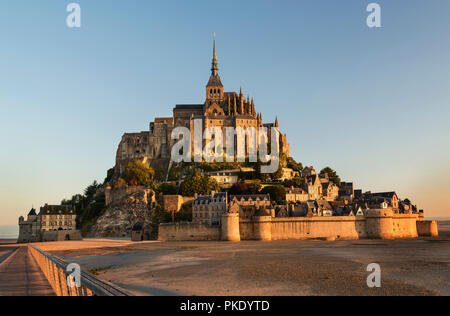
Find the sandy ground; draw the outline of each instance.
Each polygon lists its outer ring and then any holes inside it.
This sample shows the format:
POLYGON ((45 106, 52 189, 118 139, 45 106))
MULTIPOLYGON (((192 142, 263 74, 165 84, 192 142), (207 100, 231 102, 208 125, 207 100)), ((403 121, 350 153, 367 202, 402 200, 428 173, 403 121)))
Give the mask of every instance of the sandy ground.
MULTIPOLYGON (((137 244, 128 240, 102 239, 85 239, 81 241, 74 241, 52 242, 34 243, 33 245, 44 251, 48 251, 49 252, 53 251, 68 250, 85 249, 106 248, 111 248, 124 247, 137 244)), ((150 244, 155 243, 155 241, 146 241, 142 244, 150 244)))
POLYGON ((118 285, 137 295, 242 295, 261 296, 284 295, 450 295, 450 228, 441 231, 441 237, 391 241, 369 240, 328 242, 322 241, 287 241, 226 243, 222 242, 135 243, 123 241, 99 240, 86 240, 82 242, 67 242, 45 245, 46 249, 70 262, 77 262, 86 270, 97 269, 100 278, 118 285), (377 289, 369 289, 366 284, 366 279, 369 274, 366 270, 369 263, 379 263, 382 270, 382 287, 377 289))

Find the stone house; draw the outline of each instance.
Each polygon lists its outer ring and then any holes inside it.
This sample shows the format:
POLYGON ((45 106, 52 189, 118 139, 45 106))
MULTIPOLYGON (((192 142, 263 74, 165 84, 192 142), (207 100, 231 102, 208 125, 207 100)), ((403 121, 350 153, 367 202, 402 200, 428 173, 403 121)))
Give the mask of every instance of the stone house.
POLYGON ((352 202, 354 198, 354 184, 351 182, 341 182, 339 190, 339 198, 345 200, 352 202))
POLYGON ((22 243, 37 242, 41 240, 40 232, 41 226, 41 222, 40 218, 36 212, 36 211, 33 207, 28 214, 26 221, 23 216, 19 217, 19 232, 18 243, 22 243))
POLYGON ((399 199, 397 194, 395 193, 397 192, 383 192, 381 193, 373 193, 372 196, 376 198, 384 199, 388 202, 389 206, 393 208, 394 211, 398 211, 399 209, 399 199))
POLYGON ((299 177, 300 175, 301 174, 297 171, 292 170, 294 169, 288 168, 282 168, 282 176, 280 179, 280 181, 290 180, 296 177, 299 177))
POLYGON ((222 214, 226 213, 228 206, 227 197, 227 193, 218 193, 213 191, 210 195, 206 196, 195 196, 193 203, 193 212, 192 219, 194 223, 201 223, 209 225, 221 225, 221 218, 222 214))
POLYGON ((47 204, 43 207, 41 207, 40 215, 41 221, 41 231, 66 230, 72 230, 76 229, 76 214, 71 206, 65 205, 47 205, 47 204))
POLYGON ((208 175, 217 181, 221 188, 231 188, 233 185, 239 181, 239 175, 240 169, 237 169, 233 170, 225 170, 221 171, 209 172, 208 175))
POLYGON ((315 174, 310 175, 312 176, 308 176, 305 178, 305 182, 303 185, 304 190, 308 193, 308 199, 311 200, 317 200, 322 198, 323 194, 323 190, 322 183, 321 183, 319 175, 315 174))
POLYGON ((302 177, 307 178, 305 177, 309 177, 313 175, 317 174, 315 170, 312 166, 306 167, 302 170, 302 177))
POLYGON ((286 188, 286 199, 287 203, 293 203, 302 202, 306 202, 309 198, 309 196, 307 192, 301 188, 296 188, 292 187, 290 188, 286 188))
POLYGON ((328 182, 322 183, 322 188, 323 198, 327 200, 328 201, 334 201, 338 198, 339 194, 339 187, 332 182, 328 181, 328 182))
POLYGON ((269 194, 259 194, 254 195, 240 195, 230 196, 230 212, 239 212, 241 218, 251 218, 256 215, 261 215, 262 212, 266 215, 275 215, 272 206, 269 194))
POLYGON ((80 232, 76 230, 76 214, 71 206, 63 205, 46 205, 40 208, 39 214, 37 214, 35 208, 31 209, 26 220, 21 216, 19 219, 19 232, 18 243, 23 243, 47 241, 78 240, 82 239, 80 232))

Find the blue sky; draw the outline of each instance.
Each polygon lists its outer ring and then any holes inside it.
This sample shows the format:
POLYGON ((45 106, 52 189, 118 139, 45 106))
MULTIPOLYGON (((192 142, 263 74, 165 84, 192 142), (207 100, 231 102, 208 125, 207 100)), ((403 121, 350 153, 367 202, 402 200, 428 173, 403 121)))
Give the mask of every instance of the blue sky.
POLYGON ((70 30, 66 25, 66 6, 72 1, 56 0, 39 1, 10 0, 0 2, 0 110, 0 225, 15 225, 18 216, 45 203, 56 203, 80 191, 95 179, 103 181, 107 169, 114 165, 116 149, 123 133, 148 130, 148 124, 156 116, 169 116, 175 103, 203 103, 205 85, 209 76, 212 48, 212 32, 216 32, 220 74, 226 91, 238 91, 240 86, 255 99, 256 107, 266 122, 273 121, 276 115, 291 144, 292 156, 306 165, 314 165, 318 170, 330 164, 346 181, 354 181, 358 188, 375 191, 396 190, 401 196, 414 200, 432 216, 449 216, 450 140, 450 44, 448 40, 450 4, 447 0, 422 1, 414 0, 378 1, 382 8, 382 29, 369 29, 366 24, 366 7, 372 1, 268 1, 256 0, 234 1, 212 1, 78 0, 82 10, 82 28, 70 30))

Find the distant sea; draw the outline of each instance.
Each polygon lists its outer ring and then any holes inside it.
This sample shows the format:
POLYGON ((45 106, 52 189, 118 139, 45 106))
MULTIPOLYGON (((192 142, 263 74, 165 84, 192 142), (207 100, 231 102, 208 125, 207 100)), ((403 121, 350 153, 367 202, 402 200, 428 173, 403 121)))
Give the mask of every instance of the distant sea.
POLYGON ((429 218, 425 217, 425 220, 429 220, 442 221, 450 221, 450 217, 441 217, 431 218, 431 217, 429 218))
POLYGON ((19 229, 18 225, 16 226, 0 226, 0 240, 11 239, 17 239, 19 234, 19 229))

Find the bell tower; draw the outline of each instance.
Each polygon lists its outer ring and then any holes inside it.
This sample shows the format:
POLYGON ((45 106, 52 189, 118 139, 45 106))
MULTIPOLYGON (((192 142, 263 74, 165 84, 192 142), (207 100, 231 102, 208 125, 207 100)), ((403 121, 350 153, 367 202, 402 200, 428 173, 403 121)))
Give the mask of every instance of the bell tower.
POLYGON ((217 103, 221 101, 225 100, 224 95, 224 88, 221 82, 220 77, 218 73, 219 68, 218 67, 218 62, 216 52, 215 37, 215 33, 214 33, 213 56, 212 63, 211 74, 210 78, 206 87, 206 105, 208 106, 214 103, 217 103))

